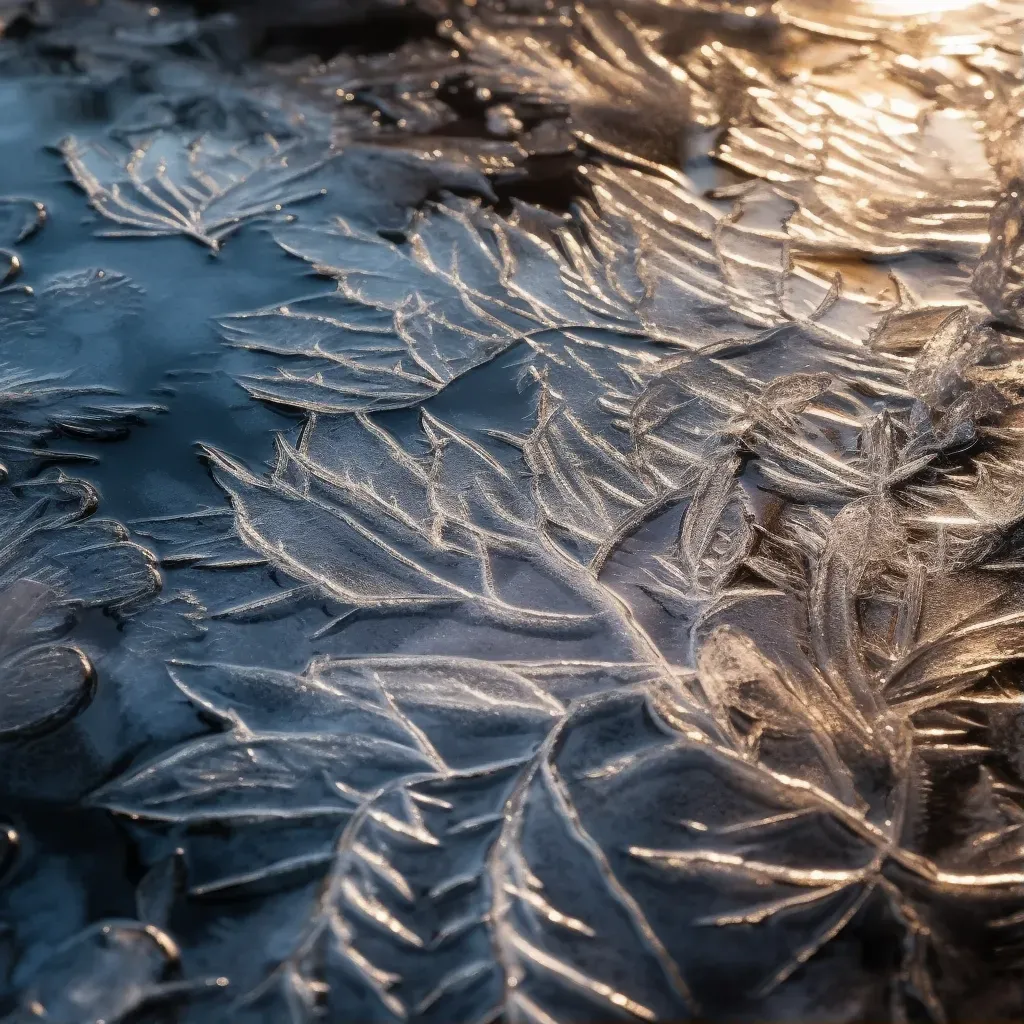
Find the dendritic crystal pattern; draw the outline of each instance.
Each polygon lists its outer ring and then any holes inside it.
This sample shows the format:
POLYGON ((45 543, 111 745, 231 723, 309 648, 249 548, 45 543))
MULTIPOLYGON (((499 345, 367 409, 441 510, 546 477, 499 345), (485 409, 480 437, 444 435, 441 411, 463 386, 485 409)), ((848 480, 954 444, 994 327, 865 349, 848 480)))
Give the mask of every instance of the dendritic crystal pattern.
POLYGON ((0 98, 18 158, 0 173, 0 1020, 68 1024, 595 1024, 614 1021, 968 1022, 1018 1019, 1024 1011, 1024 532, 1024 4, 1018 0, 666 0, 660 4, 303 0, 158 7, 121 0, 0 3, 0 98))

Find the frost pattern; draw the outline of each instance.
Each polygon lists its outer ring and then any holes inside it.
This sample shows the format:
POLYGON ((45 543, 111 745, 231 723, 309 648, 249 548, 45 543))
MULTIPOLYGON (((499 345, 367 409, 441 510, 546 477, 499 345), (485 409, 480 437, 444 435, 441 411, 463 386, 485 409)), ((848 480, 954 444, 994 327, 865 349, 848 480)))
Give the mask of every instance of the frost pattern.
POLYGON ((338 292, 224 320, 221 328, 228 343, 277 356, 295 356, 294 364, 273 376, 244 378, 241 383, 256 397, 324 412, 370 411, 416 404, 520 341, 543 347, 546 338, 572 327, 614 330, 636 328, 634 315, 614 290, 591 281, 549 244, 473 203, 452 197, 416 216, 403 246, 354 230, 341 220, 327 228, 286 228, 276 235, 285 249, 309 260, 319 272, 338 280, 338 292), (552 282, 539 294, 533 289, 547 276, 552 282))
POLYGON ((125 400, 109 382, 109 372, 101 342, 115 351, 124 331, 139 322, 141 290, 122 274, 100 270, 91 270, 54 276, 28 292, 12 291, 0 296, 0 379, 4 390, 0 414, 0 448, 11 467, 43 457, 61 457, 58 451, 44 447, 50 440, 63 436, 110 440, 124 435, 128 428, 163 410, 154 403, 125 400), (44 371, 37 350, 44 347, 47 358, 44 371), (60 369, 50 369, 56 361, 60 369))
MULTIPOLYGON (((86 652, 66 640, 78 613, 93 608, 121 614, 153 595, 161 582, 150 552, 129 540, 125 529, 113 521, 93 517, 97 501, 95 492, 82 482, 56 473, 0 488, 0 522, 3 535, 3 555, 0 564, 0 604, 4 609, 0 654, 4 667, 3 700, 0 715, 0 744, 51 732, 88 705, 97 684, 94 669, 86 652)), ((8 757, 18 756, 10 747, 8 757)))
POLYGON ((307 179, 329 159, 329 149, 321 144, 282 147, 271 137, 247 145, 227 144, 211 135, 186 143, 176 134, 162 133, 146 140, 127 153, 115 153, 99 145, 68 138, 60 146, 70 173, 99 213, 121 226, 110 234, 151 236, 182 234, 217 251, 224 239, 248 221, 277 216, 285 206, 322 194, 322 186, 311 185, 307 179))
MULTIPOLYGON (((237 377, 250 395, 302 417, 277 435, 268 467, 208 444, 201 453, 228 504, 136 524, 180 590, 138 620, 151 637, 164 631, 173 705, 196 713, 193 729, 147 747, 87 799, 129 829, 146 865, 136 921, 110 923, 102 955, 90 929, 17 984, 25 1012, 122 1018, 182 996, 186 1020, 436 1022, 733 1019, 952 1021, 1020 1014, 1015 974, 1022 910, 1019 668, 1022 646, 1019 223, 1017 3, 961 4, 942 21, 877 4, 780 0, 773 4, 665 4, 652 11, 457 9, 438 29, 459 51, 412 43, 389 57, 338 59, 296 77, 337 99, 336 142, 350 103, 381 107, 376 144, 451 157, 514 177, 539 156, 580 156, 575 199, 565 216, 523 202, 441 195, 386 237, 324 212, 273 230, 277 243, 331 285, 312 295, 217 319, 222 339, 258 368, 237 377), (734 171, 706 195, 680 168, 696 127, 721 127, 715 154, 734 171), (490 142, 460 142, 461 105, 483 119, 490 142), (188 946, 179 969, 172 910, 188 946), (65 979, 113 977, 102 990, 65 979)), ((215 249, 230 230, 306 197, 305 147, 163 132, 122 160, 71 140, 64 158, 100 213, 144 234, 185 234, 215 249)), ((17 735, 52 729, 88 700, 88 674, 69 646, 0 639, 14 685, 17 735), (38 689, 57 661, 75 668, 53 692, 38 689)), ((30 639, 53 598, 20 570, 4 605, 25 608, 30 639)), ((143 584, 91 600, 117 610, 149 593, 143 584)), ((18 499, 45 477, 11 487, 18 499)))
POLYGON ((572 133, 584 142, 613 153, 632 153, 669 162, 678 157, 690 119, 691 96, 701 91, 688 73, 671 62, 652 44, 658 33, 644 31, 626 12, 593 10, 580 5, 573 11, 572 22, 564 15, 517 24, 515 17, 487 16, 446 23, 445 29, 458 46, 478 87, 500 101, 513 101, 525 116, 569 117, 572 133))
POLYGON ((109 439, 123 435, 128 427, 161 410, 159 405, 122 399, 110 376, 109 362, 123 338, 120 333, 137 322, 143 291, 123 274, 97 269, 60 273, 39 281, 32 273, 22 277, 22 257, 12 246, 27 242, 46 224, 47 212, 41 201, 12 197, 1 202, 3 240, 10 244, 8 279, 18 276, 20 280, 0 290, 0 449, 6 470, 18 475, 33 471, 39 458, 72 458, 48 447, 49 442, 62 435, 109 439))
MULTIPOLYGON (((80 352, 82 337, 99 327, 111 330, 133 315, 134 287, 123 276, 96 271, 54 277, 37 291, 11 288, 0 295, 0 325, 4 355, 27 361, 33 358, 33 343, 46 345, 50 362, 62 355, 63 373, 42 373, 6 362, 0 372, 0 449, 3 453, 0 487, 0 656, 4 665, 0 719, 0 744, 7 745, 54 731, 88 705, 94 694, 97 676, 87 653, 68 639, 79 613, 93 609, 120 616, 154 595, 161 581, 151 553, 129 539, 127 531, 117 522, 94 517, 99 497, 87 483, 41 467, 68 457, 48 447, 48 440, 63 434, 100 437, 115 436, 148 407, 112 401, 113 389, 82 382, 99 371, 87 364, 100 354, 94 347, 84 364, 80 352)), ((29 227, 17 229, 22 239, 41 224, 42 206, 24 201, 29 227)), ((5 755, 8 769, 18 761, 16 744, 5 755)))
POLYGON ((800 204, 789 224, 791 234, 801 245, 834 254, 897 255, 910 252, 938 252, 975 257, 988 238, 988 219, 999 185, 986 157, 983 134, 956 108, 947 108, 909 85, 906 68, 880 65, 877 54, 860 55, 799 81, 780 81, 759 68, 762 86, 753 91, 747 118, 731 126, 717 151, 724 160, 741 170, 773 182, 800 204))
MULTIPOLYGON (((476 202, 451 197, 416 214, 402 245, 358 231, 340 220, 328 226, 283 228, 275 234, 282 246, 337 282, 337 291, 223 319, 221 333, 228 344, 270 356, 276 372, 242 377, 239 382, 256 398, 320 413, 371 412, 417 404, 514 346, 522 346, 532 358, 564 366, 555 354, 563 345, 611 351, 645 337, 667 346, 684 347, 804 316, 823 316, 834 301, 833 283, 811 268, 790 268, 788 249, 779 227, 789 208, 772 193, 749 192, 729 214, 696 196, 686 184, 607 167, 589 173, 594 202, 581 206, 575 223, 551 217, 522 204, 508 220, 499 218, 476 202)), ((879 307, 877 297, 850 295, 831 314, 841 334, 864 335, 879 307)))
MULTIPOLYGON (((213 821, 233 823, 244 868, 225 875, 205 859, 195 898, 266 891, 322 866, 328 875, 287 955, 237 990, 234 1013, 306 1019, 355 1012, 366 1020, 586 1020, 618 1013, 643 1020, 783 1011, 797 983, 821 985, 826 972, 847 971, 843 1015, 958 1013, 956 976, 935 971, 954 919, 1015 921, 1024 877, 1004 851, 1019 811, 986 746, 1004 670, 1021 654, 1019 592, 990 523, 1015 520, 1016 434, 1010 426, 1017 344, 966 306, 920 304, 901 283, 876 296, 851 292, 791 260, 782 199, 771 189, 745 188, 727 213, 667 177, 607 168, 591 173, 594 201, 564 223, 523 207, 510 223, 454 198, 425 211, 401 246, 334 226, 287 229, 280 241, 338 280, 340 292, 226 321, 230 342, 312 361, 309 374, 245 384, 256 395, 310 411, 299 439, 278 438, 276 463, 265 475, 214 449, 206 455, 233 508, 236 540, 291 585, 215 613, 224 621, 272 620, 311 599, 328 613, 316 637, 343 637, 361 622, 426 616, 436 640, 417 653, 316 657, 301 675, 241 663, 184 662, 170 666, 177 688, 217 729, 128 772, 95 795, 102 807, 192 833, 213 821), (414 367, 446 367, 431 392, 469 386, 481 363, 521 344, 533 425, 477 428, 437 415, 407 383, 414 367), (965 832, 954 845, 935 847, 924 830, 935 775, 950 761, 974 767, 962 790, 965 832), (890 968, 866 971, 853 936, 884 922, 890 968), (419 403, 419 431, 392 433, 374 409, 419 403), (460 640, 477 632, 492 650, 532 649, 536 659, 468 656, 460 640), (307 837, 301 852, 257 841, 272 822, 307 837)), ((212 567, 239 563, 190 526, 174 559, 212 567)))

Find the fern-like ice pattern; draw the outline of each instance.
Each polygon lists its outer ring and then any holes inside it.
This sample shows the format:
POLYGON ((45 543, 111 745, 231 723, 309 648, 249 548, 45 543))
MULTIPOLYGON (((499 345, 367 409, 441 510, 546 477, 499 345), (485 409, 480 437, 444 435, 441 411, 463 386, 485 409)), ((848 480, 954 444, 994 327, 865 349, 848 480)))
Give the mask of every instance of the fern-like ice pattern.
MULTIPOLYGON (((575 1024, 611 1020, 971 1021, 1019 1016, 1024 883, 1019 664, 1024 657, 1021 216, 1019 3, 818 2, 549 6, 478 3, 421 6, 441 18, 435 34, 381 53, 266 68, 266 124, 251 79, 218 68, 212 20, 152 14, 152 25, 112 3, 78 44, 85 73, 108 83, 165 59, 221 86, 200 114, 183 82, 118 111, 108 132, 64 139, 59 152, 108 235, 184 236, 213 250, 248 224, 226 253, 259 246, 309 280, 293 299, 222 311, 211 327, 239 400, 280 416, 257 456, 202 438, 199 455, 221 496, 121 526, 92 518, 92 490, 43 464, 58 433, 110 438, 155 409, 99 397, 103 389, 13 369, 0 403, 11 478, 0 491, 1 742, 17 752, 66 728, 98 692, 90 655, 69 636, 78 615, 106 609, 125 634, 117 670, 140 678, 173 725, 152 721, 75 809, 122 829, 133 852, 134 917, 101 920, 12 973, 11 1020, 182 1021, 575 1024), (428 181, 398 228, 345 206, 349 159, 378 161, 383 184, 428 181), (544 189, 555 177, 572 197, 558 208, 544 189)), ((22 289, 20 246, 43 224, 42 206, 16 197, 0 203, 1 327, 16 339, 67 334, 130 317, 142 291, 116 271, 59 274, 22 289)), ((0 836, 0 870, 23 856, 14 825, 0 836)))

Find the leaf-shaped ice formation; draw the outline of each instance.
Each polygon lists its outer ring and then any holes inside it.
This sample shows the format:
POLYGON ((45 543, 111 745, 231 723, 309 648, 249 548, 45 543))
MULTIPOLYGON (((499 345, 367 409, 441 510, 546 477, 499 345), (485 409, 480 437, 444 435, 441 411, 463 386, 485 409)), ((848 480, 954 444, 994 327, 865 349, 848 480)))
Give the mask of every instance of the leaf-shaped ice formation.
POLYGON ((209 817, 250 819, 328 816, 345 819, 359 795, 400 777, 515 760, 531 752, 560 711, 560 704, 511 668, 487 662, 439 658, 374 658, 312 664, 303 676, 235 666, 179 664, 170 668, 179 686, 195 705, 223 722, 229 731, 181 752, 168 765, 145 766, 97 796, 110 807, 176 822, 201 822, 209 817), (256 788, 247 788, 233 810, 229 804, 233 773, 255 771, 260 780, 256 788), (225 774, 225 789, 204 773, 216 763, 225 774), (328 779, 319 771, 326 757, 332 765, 328 779), (290 793, 282 804, 281 791, 290 793))
MULTIPOLYGON (((362 616, 417 611, 447 625, 436 638, 453 652, 315 660, 302 676, 245 665, 174 665, 177 685, 223 731, 198 738, 108 784, 95 799, 115 811, 185 828, 201 894, 265 891, 329 863, 329 877, 285 961, 252 970, 236 1011, 272 1015, 289 1006, 357 1009, 367 1019, 459 1020, 518 1013, 526 1019, 584 1019, 617 1011, 642 1019, 672 1019, 695 1009, 717 1016, 782 1008, 791 977, 851 964, 847 1017, 915 1001, 939 1020, 957 988, 929 970, 949 900, 979 928, 995 906, 1012 915, 1024 897, 1024 874, 994 852, 931 850, 911 819, 928 803, 929 760, 957 743, 948 724, 967 715, 982 734, 997 670, 1022 655, 1020 589, 980 570, 988 553, 961 512, 973 487, 949 468, 965 440, 1006 415, 998 368, 1012 365, 1014 346, 961 310, 905 308, 877 320, 866 344, 807 318, 678 356, 578 343, 535 367, 536 425, 530 433, 472 434, 422 411, 425 456, 366 415, 311 418, 297 445, 280 439, 276 467, 265 477, 212 450, 213 473, 232 501, 239 540, 333 610, 322 635, 348 628, 362 616), (275 823, 302 831, 302 854, 256 843, 228 875, 204 850, 199 828, 216 818, 262 834, 275 823), (481 626, 562 654, 551 661, 466 659, 461 637, 481 626), (856 970, 861 942, 849 936, 880 916, 891 928, 893 969, 868 976, 856 970), (714 972, 742 947, 743 976, 729 987, 714 972), (755 482, 776 502, 757 513, 755 482), (586 660, 601 637, 610 660, 586 660), (664 890, 683 894, 666 913, 664 890)), ((1014 822, 1001 794, 992 813, 1014 822)))
MULTIPOLYGON (((422 161, 442 160, 454 165, 463 165, 495 179, 514 181, 528 177, 549 158, 569 155, 577 146, 566 122, 565 109, 508 102, 507 90, 495 91, 485 84, 476 85, 475 74, 489 72, 470 63, 452 42, 418 38, 387 54, 341 54, 325 65, 316 65, 300 84, 305 91, 312 87, 324 98, 320 104, 332 110, 337 121, 334 138, 354 137, 378 146, 416 154, 422 161)), ((564 163, 548 160, 548 166, 566 170, 564 163)), ((442 29, 450 32, 453 23, 446 21, 442 29)))
POLYGON ((173 133, 159 133, 125 153, 70 137, 61 142, 61 150, 69 170, 98 213, 121 226, 106 233, 115 236, 137 235, 148 236, 182 234, 217 251, 225 238, 249 221, 276 217, 286 206, 321 195, 323 188, 309 181, 331 156, 330 148, 320 143, 301 143, 282 147, 271 137, 245 144, 226 142, 207 135, 191 141, 173 133))
POLYGON ((787 226, 797 245, 835 255, 864 253, 879 256, 916 252, 936 252, 959 256, 976 256, 988 240, 988 218, 998 187, 977 125, 958 109, 943 109, 892 73, 871 54, 790 81, 768 79, 751 93, 747 121, 730 127, 717 151, 720 157, 740 170, 777 183, 780 190, 800 204, 787 226), (950 195, 950 183, 955 182, 956 195, 950 195))
POLYGON ((226 340, 235 345, 296 358, 275 376, 247 377, 241 382, 256 397, 325 412, 376 410, 415 404, 437 393, 451 381, 518 343, 540 344, 551 334, 573 328, 636 331, 635 317, 612 288, 584 275, 552 246, 515 224, 499 219, 476 203, 452 197, 416 215, 404 246, 358 231, 339 220, 330 229, 293 227, 277 233, 281 244, 338 281, 338 293, 231 318, 221 323, 226 340))
MULTIPOLYGON (((771 324, 825 317, 838 325, 843 336, 863 337, 882 312, 876 297, 833 294, 833 283, 811 269, 791 265, 783 223, 791 205, 768 191, 747 191, 729 211, 699 198, 686 181, 609 167, 591 170, 587 176, 595 201, 580 207, 574 220, 546 219, 524 204, 506 221, 472 201, 451 197, 417 212, 402 244, 359 231, 339 219, 327 227, 288 227, 276 232, 280 244, 338 282, 338 291, 223 319, 220 327, 227 343, 285 361, 274 373, 243 376, 239 381, 255 398, 322 413, 378 411, 417 404, 517 344, 538 364, 559 363, 564 345, 582 350, 634 345, 645 336, 657 346, 692 347, 722 338, 743 336, 771 324)), ((630 361, 638 365, 656 357, 637 350, 630 361)))
POLYGON ((863 339, 880 314, 881 291, 845 289, 841 280, 793 258, 787 221, 792 211, 791 203, 760 182, 734 189, 732 208, 723 208, 696 195, 688 180, 677 175, 645 173, 637 169, 588 168, 598 211, 582 211, 590 242, 624 291, 633 298, 645 328, 656 339, 677 339, 688 348, 747 335, 772 324, 813 321, 850 340, 863 339))
POLYGON ((33 623, 48 612, 52 596, 48 588, 29 579, 16 579, 0 596, 0 606, 4 611, 4 637, 0 644, 4 651, 5 698, 0 724, 0 740, 46 732, 74 716, 93 696, 93 672, 87 657, 74 647, 26 643, 25 633, 31 637, 33 623))
MULTIPOLYGON (((38 469, 40 461, 88 457, 50 450, 46 443, 59 435, 108 439, 120 436, 145 415, 161 411, 160 406, 124 400, 117 391, 124 381, 121 369, 126 329, 141 312, 141 290, 122 274, 94 269, 54 275, 42 281, 0 289, 0 443, 5 471, 21 477, 38 469)), ((0 199, 0 245, 14 246, 35 234, 46 223, 46 209, 39 201, 22 198, 0 199)), ((7 250, 12 274, 21 270, 21 259, 13 249, 7 250)))
POLYGON ((359 102, 371 107, 394 123, 396 127, 417 134, 433 132, 457 120, 457 113, 438 96, 442 83, 466 74, 466 69, 456 61, 452 48, 434 40, 416 40, 385 54, 357 55, 343 53, 314 71, 308 82, 334 101, 359 102))
POLYGON ((93 518, 97 495, 85 484, 58 474, 0 488, 0 529, 4 541, 0 561, 0 602, 4 609, 0 653, 4 667, 4 697, 0 705, 0 740, 7 741, 53 730, 90 701, 95 684, 95 674, 86 653, 62 639, 74 622, 75 614, 86 609, 125 610, 154 594, 160 580, 149 552, 128 540, 126 531, 113 521, 93 518))
MULTIPOLYGON (((570 128, 578 138, 606 152, 674 163, 684 149, 684 134, 691 123, 691 90, 703 93, 686 72, 657 50, 658 31, 645 30, 626 13, 576 5, 571 18, 551 16, 546 26, 533 19, 526 26, 498 15, 472 15, 458 22, 447 22, 442 28, 460 50, 478 90, 503 102, 513 102, 520 117, 570 117, 570 128)), ((695 103, 702 115, 707 105, 702 94, 695 103)))
POLYGON ((28 290, 10 290, 0 296, 0 378, 4 390, 0 396, 0 447, 10 464, 61 456, 42 447, 45 441, 61 434, 103 438, 120 436, 127 426, 160 409, 156 405, 125 401, 110 384, 118 381, 119 345, 125 341, 123 330, 141 313, 140 289, 123 275, 98 269, 57 275, 28 290))

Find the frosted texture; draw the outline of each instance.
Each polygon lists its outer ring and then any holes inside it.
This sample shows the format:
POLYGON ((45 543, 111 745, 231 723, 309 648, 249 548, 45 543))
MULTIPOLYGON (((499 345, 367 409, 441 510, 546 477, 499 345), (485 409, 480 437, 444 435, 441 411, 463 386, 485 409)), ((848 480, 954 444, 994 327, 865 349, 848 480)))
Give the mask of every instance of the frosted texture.
POLYGON ((176 8, 113 0, 0 4, 0 206, 0 1018, 7 1024, 317 1024, 596 1024, 608 1021, 966 1022, 1020 1018, 1024 892, 1024 735, 1022 135, 1024 4, 1015 0, 672 0, 656 4, 235 2, 176 8))

